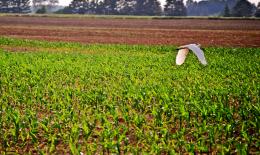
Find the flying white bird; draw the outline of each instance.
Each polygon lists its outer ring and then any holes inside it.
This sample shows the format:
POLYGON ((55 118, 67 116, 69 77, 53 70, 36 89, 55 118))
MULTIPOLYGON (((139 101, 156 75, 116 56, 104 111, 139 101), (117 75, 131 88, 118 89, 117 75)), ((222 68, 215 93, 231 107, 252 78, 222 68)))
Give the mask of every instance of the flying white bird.
POLYGON ((178 65, 182 65, 184 62, 186 58, 188 53, 189 53, 189 50, 193 51, 193 53, 197 56, 199 60, 203 65, 207 65, 206 59, 205 58, 204 53, 200 48, 200 44, 188 44, 190 45, 186 45, 178 47, 178 51, 179 49, 176 59, 176 64, 178 65))

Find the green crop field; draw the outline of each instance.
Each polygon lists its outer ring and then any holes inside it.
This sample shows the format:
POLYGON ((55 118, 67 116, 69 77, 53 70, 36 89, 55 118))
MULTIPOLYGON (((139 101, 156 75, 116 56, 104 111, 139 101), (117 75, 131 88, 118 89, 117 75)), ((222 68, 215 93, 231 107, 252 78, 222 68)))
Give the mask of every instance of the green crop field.
POLYGON ((202 66, 193 54, 189 54, 183 66, 175 66, 175 59, 177 52, 174 46, 115 45, 83 45, 75 43, 65 43, 38 41, 33 41, 5 38, 0 38, 0 154, 16 153, 21 154, 138 154, 212 153, 219 154, 259 154, 260 140, 260 101, 259 97, 260 83, 260 48, 204 48, 208 66, 202 66))

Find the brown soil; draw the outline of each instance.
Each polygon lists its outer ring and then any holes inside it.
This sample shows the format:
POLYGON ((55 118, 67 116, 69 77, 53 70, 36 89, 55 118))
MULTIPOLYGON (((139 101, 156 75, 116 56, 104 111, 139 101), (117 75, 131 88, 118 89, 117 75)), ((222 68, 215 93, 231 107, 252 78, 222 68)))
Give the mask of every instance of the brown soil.
POLYGON ((117 19, 85 18, 71 18, 49 17, 10 17, 4 16, 0 18, 0 36, 6 36, 20 38, 55 41, 64 41, 86 43, 101 43, 124 44, 137 44, 160 45, 179 45, 191 43, 199 43, 205 46, 243 47, 260 47, 260 20, 230 20, 196 19, 117 19))

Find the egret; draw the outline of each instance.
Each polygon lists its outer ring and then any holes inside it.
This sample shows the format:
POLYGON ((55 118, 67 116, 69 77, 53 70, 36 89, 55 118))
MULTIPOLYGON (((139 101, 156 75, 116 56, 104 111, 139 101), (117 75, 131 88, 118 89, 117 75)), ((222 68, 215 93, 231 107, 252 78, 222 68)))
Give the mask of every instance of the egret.
POLYGON ((207 65, 207 62, 205 58, 204 53, 200 48, 201 45, 199 44, 187 44, 189 45, 185 45, 178 47, 178 51, 179 49, 176 59, 176 64, 178 65, 182 65, 184 62, 186 58, 188 53, 189 53, 189 49, 190 50, 197 56, 199 60, 203 65, 207 65))

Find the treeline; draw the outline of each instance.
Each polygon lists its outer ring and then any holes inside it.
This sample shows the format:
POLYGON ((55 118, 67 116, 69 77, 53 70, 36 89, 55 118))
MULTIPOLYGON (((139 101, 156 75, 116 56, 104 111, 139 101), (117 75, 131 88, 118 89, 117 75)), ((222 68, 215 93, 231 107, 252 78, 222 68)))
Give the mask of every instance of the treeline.
MULTIPOLYGON (((187 14, 190 16, 206 16, 210 15, 213 16, 222 16, 231 17, 229 16, 238 17, 247 17, 254 16, 256 12, 257 8, 254 4, 251 3, 247 0, 213 0, 203 1, 197 2, 193 0, 187 0, 187 5, 186 3, 187 9, 187 14)), ((258 8, 259 10, 260 3, 258 4, 258 8)))
POLYGON ((30 0, 0 0, 0 12, 3 13, 27 13, 31 12, 30 0))
POLYGON ((0 12, 3 13, 41 13, 51 12, 52 10, 58 6, 59 2, 59 0, 0 0, 0 12))
POLYGON ((70 5, 59 11, 59 13, 78 14, 96 14, 119 15, 154 15, 161 16, 159 15, 172 16, 214 16, 237 17, 246 17, 255 16, 259 17, 260 3, 259 1, 258 7, 251 3, 247 0, 205 0, 198 2, 191 0, 187 0, 186 5, 185 5, 183 0, 167 0, 163 9, 160 3, 158 0, 73 0, 70 5))
POLYGON ((152 15, 150 16, 157 15, 162 15, 162 10, 160 2, 157 0, 73 0, 69 6, 63 9, 63 13, 68 13, 89 14, 97 14, 116 15, 152 15))
POLYGON ((256 6, 247 0, 205 0, 198 2, 191 0, 187 0, 186 5, 185 5, 183 0, 166 0, 166 4, 162 7, 158 0, 74 0, 67 6, 57 11, 59 0, 0 0, 0 12, 5 13, 44 13, 51 12, 67 14, 93 14, 116 15, 131 15, 166 16, 215 16, 238 17, 248 17, 253 16, 260 17, 260 1, 257 6, 256 6))

